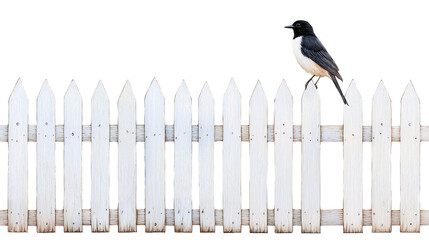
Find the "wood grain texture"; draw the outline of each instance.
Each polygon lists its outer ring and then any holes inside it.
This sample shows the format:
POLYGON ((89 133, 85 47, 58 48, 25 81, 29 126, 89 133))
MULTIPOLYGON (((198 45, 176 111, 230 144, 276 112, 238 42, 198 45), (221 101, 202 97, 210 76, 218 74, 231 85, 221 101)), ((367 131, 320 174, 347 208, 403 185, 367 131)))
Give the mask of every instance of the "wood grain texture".
POLYGON ((82 232, 83 228, 82 221, 82 98, 75 81, 72 81, 64 97, 64 232, 82 232))
POLYGON ((137 179, 136 144, 136 100, 129 81, 127 81, 118 100, 118 219, 119 217, 118 228, 118 232, 137 232, 136 219, 136 201, 137 179))
POLYGON ((402 97, 401 104, 401 138, 400 161, 400 187, 401 191, 400 194, 401 198, 400 205, 401 217, 400 232, 420 232, 420 130, 420 102, 411 80, 410 81, 402 97))
POLYGON ((241 97, 234 80, 231 80, 224 95, 223 102, 223 166, 223 232, 241 232, 241 124, 241 97))
POLYGON ((301 231, 303 233, 320 233, 320 221, 321 217, 320 213, 321 205, 321 190, 320 167, 320 123, 321 119, 320 112, 320 99, 314 84, 310 81, 302 98, 302 145, 301 182, 301 204, 302 208, 301 231))
POLYGON ((55 175, 55 97, 47 81, 45 80, 37 98, 37 139, 36 180, 37 198, 36 196, 37 218, 37 232, 55 232, 55 220, 56 200, 55 196, 56 192, 55 175))
POLYGON ((268 165, 267 138, 267 122, 268 114, 266 97, 261 84, 258 81, 250 99, 249 108, 250 115, 249 122, 250 144, 249 148, 250 166, 249 197, 250 223, 250 232, 268 232, 267 217, 267 210, 268 206, 267 199, 267 183, 268 165))
POLYGON ((145 190, 146 202, 145 200, 146 212, 145 220, 146 222, 145 232, 164 232, 165 230, 166 219, 165 210, 165 122, 164 97, 159 86, 157 81, 154 78, 145 97, 145 181, 146 185, 145 190))
POLYGON ((20 79, 19 78, 9 98, 9 104, 8 151, 8 232, 27 232, 28 228, 28 217, 27 213, 28 207, 28 150, 27 146, 28 122, 28 99, 20 79))
POLYGON ((274 205, 275 213, 275 231, 279 233, 293 231, 293 186, 292 184, 293 176, 293 101, 292 96, 284 80, 283 80, 276 94, 274 108, 274 132, 275 154, 275 201, 274 205))
POLYGON ((214 100, 208 84, 205 83, 199 97, 198 115, 199 137, 198 141, 199 153, 199 186, 200 232, 215 232, 214 183, 214 106, 214 100))
POLYGON ((343 199, 344 217, 343 232, 348 233, 357 233, 363 231, 363 216, 362 212, 363 206, 363 155, 362 132, 363 111, 362 106, 362 99, 354 81, 352 81, 346 93, 346 97, 348 101, 349 105, 344 105, 344 165, 343 176, 344 180, 343 189, 343 199))
POLYGON ((372 232, 391 232, 391 214, 392 204, 391 181, 391 101, 388 93, 382 81, 381 81, 373 98, 372 107, 372 173, 372 186, 371 190, 372 202, 372 232))
POLYGON ((192 232, 192 133, 192 116, 191 97, 187 87, 183 80, 175 96, 175 105, 174 120, 175 124, 174 131, 175 135, 174 148, 174 198, 175 220, 175 232, 192 232))
POLYGON ((92 97, 91 118, 93 128, 92 129, 91 168, 91 219, 91 228, 93 232, 108 232, 110 228, 109 223, 109 149, 109 98, 101 81, 100 81, 92 97))

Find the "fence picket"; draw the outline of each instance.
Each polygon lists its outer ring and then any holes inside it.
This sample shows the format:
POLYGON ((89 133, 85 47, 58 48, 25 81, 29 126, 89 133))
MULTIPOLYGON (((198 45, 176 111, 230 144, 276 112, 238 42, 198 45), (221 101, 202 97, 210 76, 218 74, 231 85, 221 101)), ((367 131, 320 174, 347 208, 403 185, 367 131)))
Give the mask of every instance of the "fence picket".
POLYGON ((344 162, 343 177, 344 181, 343 190, 343 203, 344 215, 343 232, 350 233, 363 232, 363 215, 362 211, 363 205, 363 155, 362 132, 362 123, 363 119, 362 102, 361 96, 354 81, 352 81, 346 93, 346 97, 349 105, 344 105, 344 162))
POLYGON ((301 191, 302 191, 301 198, 302 215, 301 220, 301 232, 306 233, 320 233, 320 226, 321 192, 320 165, 320 99, 315 86, 311 81, 302 97, 302 153, 301 176, 302 180, 301 191))
POLYGON ((92 141, 91 182, 92 186, 91 191, 91 226, 93 232, 108 232, 110 227, 109 220, 109 140, 109 100, 104 87, 100 80, 92 98, 92 107, 91 111, 92 123, 92 141))
POLYGON ((82 232, 82 168, 82 98, 74 80, 72 81, 69 86, 64 98, 64 232, 82 232))
POLYGON ((268 232, 268 227, 267 223, 268 219, 267 208, 268 208, 267 199, 267 175, 268 171, 267 134, 267 128, 268 124, 267 117, 267 101, 262 86, 258 80, 250 100, 250 114, 249 123, 250 145, 249 149, 250 153, 250 175, 249 192, 250 198, 249 202, 250 218, 250 232, 268 232))
POLYGON ((284 80, 283 80, 278 90, 275 98, 274 123, 275 160, 275 201, 274 205, 275 213, 275 231, 279 233, 284 232, 293 232, 293 196, 292 179, 293 147, 293 101, 292 96, 284 80))
POLYGON ((372 107, 372 186, 371 190, 372 202, 372 232, 391 232, 391 212, 392 206, 391 183, 391 101, 388 93, 382 81, 380 83, 373 98, 372 107))
POLYGON ((214 100, 208 84, 205 83, 199 97, 198 117, 199 135, 199 190, 200 232, 215 232, 215 226, 214 189, 214 100))
POLYGON ((174 226, 176 232, 192 232, 193 225, 200 225, 200 232, 215 232, 215 226, 223 226, 223 232, 241 232, 243 226, 249 226, 250 232, 268 232, 268 226, 275 226, 275 232, 293 232, 293 226, 301 226, 302 233, 319 233, 322 225, 342 225, 345 233, 363 232, 363 226, 372 226, 372 232, 391 232, 392 225, 399 225, 401 232, 420 232, 420 225, 429 225, 429 210, 420 210, 420 142, 428 139, 429 127, 420 125, 420 102, 412 83, 408 83, 401 100, 401 125, 392 127, 392 108, 389 94, 381 80, 372 100, 372 122, 370 126, 363 126, 362 98, 353 80, 346 93, 349 105, 344 105, 344 125, 321 126, 320 98, 312 81, 302 95, 301 125, 293 125, 293 98, 284 80, 281 84, 274 101, 274 125, 268 125, 267 101, 261 82, 257 82, 249 102, 249 125, 241 125, 241 95, 232 78, 223 97, 223 125, 214 125, 214 99, 206 82, 201 91, 198 104, 198 125, 192 125, 192 98, 184 81, 175 95, 174 125, 165 125, 164 96, 155 78, 145 96, 145 124, 136 125, 136 99, 128 80, 118 100, 118 124, 109 125, 109 100, 101 80, 93 93, 91 105, 91 125, 82 125, 82 99, 75 82, 71 82, 64 97, 64 125, 55 123, 55 97, 48 83, 44 82, 37 98, 37 125, 28 125, 28 101, 22 82, 18 80, 9 98, 8 125, 0 125, 0 141, 8 141, 8 209, 0 211, 0 226, 8 226, 9 232, 27 232, 29 226, 36 226, 37 232, 55 232, 55 226, 64 226, 64 232, 81 232, 84 225, 91 225, 92 232, 108 232, 111 225, 118 225, 118 232, 136 232, 138 225, 146 225, 146 232, 165 232, 165 226, 174 226), (343 209, 321 209, 321 187, 320 146, 321 142, 344 142, 343 196, 343 209), (174 209, 165 209, 165 141, 175 142, 174 175, 174 209), (400 210, 392 210, 391 153, 392 141, 401 142, 400 182, 401 186, 400 210), (91 142, 91 209, 82 209, 82 141, 91 142), (109 209, 109 142, 118 142, 118 209, 109 209), (214 141, 223 141, 222 165, 223 209, 214 209, 214 141), (64 209, 56 209, 55 142, 64 142, 64 209), (292 166, 294 141, 301 142, 301 209, 293 209, 292 166), (28 142, 36 142, 37 151, 36 160, 36 210, 28 210, 28 142), (371 209, 363 209, 363 142, 371 142, 372 151, 371 168, 371 209), (137 142, 145 142, 145 209, 137 209, 137 163, 136 152, 137 142), (249 209, 241 209, 241 142, 249 142, 249 209), (274 142, 275 160, 275 189, 274 209, 268 209, 267 187, 268 161, 268 142, 274 142), (199 142, 199 209, 192 209, 192 142, 199 142))
POLYGON ((410 81, 403 95, 401 102, 401 138, 400 163, 401 182, 400 221, 400 228, 401 232, 420 232, 420 102, 411 80, 410 81))
POLYGON ((118 181, 118 232, 137 232, 136 203, 137 174, 136 157, 136 100, 129 81, 127 81, 118 100, 118 181))
POLYGON ((55 122, 55 97, 47 81, 45 80, 37 98, 37 175, 37 197, 36 201, 37 215, 37 232, 55 232, 55 212, 56 208, 55 199, 55 122))
POLYGON ((145 97, 145 168, 146 186, 145 191, 146 201, 145 228, 146 232, 164 232, 165 230, 166 219, 165 208, 165 157, 165 122, 164 101, 164 97, 157 81, 154 78, 145 97))
POLYGON ((28 135, 28 99, 20 79, 19 78, 9 98, 9 114, 8 137, 8 219, 8 232, 28 232, 28 178, 27 172, 28 166, 28 135))
POLYGON ((237 87, 233 79, 231 79, 223 99, 223 232, 241 232, 241 97, 237 87))
POLYGON ((192 232, 192 153, 192 122, 191 118, 192 114, 191 101, 191 96, 184 81, 183 80, 175 96, 175 106, 174 119, 175 123, 174 132, 175 137, 174 144, 175 161, 174 164, 174 199, 175 221, 175 232, 192 232))

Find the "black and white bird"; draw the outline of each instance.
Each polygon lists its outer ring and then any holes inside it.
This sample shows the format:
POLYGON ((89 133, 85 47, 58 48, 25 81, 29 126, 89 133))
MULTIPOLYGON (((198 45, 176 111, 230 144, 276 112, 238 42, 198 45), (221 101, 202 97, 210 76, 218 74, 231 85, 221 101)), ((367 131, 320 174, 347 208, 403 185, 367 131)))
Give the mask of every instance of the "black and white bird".
POLYGON ((315 84, 317 88, 317 84, 321 77, 330 77, 341 96, 344 103, 348 105, 347 101, 338 83, 337 78, 343 80, 339 73, 339 69, 335 62, 318 38, 316 36, 311 25, 307 21, 299 20, 284 28, 288 28, 293 29, 294 33, 293 42, 293 51, 299 65, 307 72, 313 75, 304 86, 307 87, 308 83, 316 76, 320 77, 315 84))

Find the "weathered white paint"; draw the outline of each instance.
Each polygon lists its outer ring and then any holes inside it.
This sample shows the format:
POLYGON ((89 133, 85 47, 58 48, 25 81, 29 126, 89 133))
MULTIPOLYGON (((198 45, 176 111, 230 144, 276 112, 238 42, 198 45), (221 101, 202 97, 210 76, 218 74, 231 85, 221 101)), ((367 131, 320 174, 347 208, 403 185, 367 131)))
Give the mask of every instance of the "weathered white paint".
POLYGON ((37 219, 37 232, 55 232, 55 212, 56 208, 55 193, 56 195, 55 186, 55 121, 55 97, 46 79, 45 80, 37 98, 37 142, 36 179, 37 199, 36 197, 37 219))
POLYGON ((191 96, 184 81, 183 80, 175 96, 174 115, 174 120, 175 124, 174 131, 175 138, 174 143, 174 192, 175 226, 175 232, 192 232, 192 119, 191 96))
POLYGON ((400 166, 401 182, 401 192, 400 211, 401 221, 400 228, 401 232, 420 232, 420 102, 411 80, 410 81, 403 95, 401 103, 401 147, 400 152, 401 162, 400 166))
POLYGON ((20 79, 19 78, 9 98, 9 110, 8 141, 8 232, 27 232, 28 228, 28 217, 27 213, 28 207, 28 192, 28 177, 27 173, 28 169, 28 152, 27 145, 28 123, 28 99, 20 79))
POLYGON ((137 183, 136 144, 136 102, 134 94, 129 81, 127 81, 118 100, 118 179, 118 219, 119 217, 118 228, 118 232, 137 232, 136 219, 136 197, 137 183))
POLYGON ((223 232, 241 232, 241 124, 241 97, 234 80, 231 80, 224 95, 223 102, 223 183, 223 232))
POLYGON ((267 210, 268 206, 267 199, 267 175, 268 171, 267 134, 268 117, 267 114, 267 101, 262 86, 258 80, 250 100, 249 107, 249 122, 250 144, 249 150, 250 164, 249 200, 250 220, 250 232, 268 232, 267 217, 267 210))
POLYGON ((110 227, 109 226, 109 149, 109 98, 101 81, 100 81, 92 97, 91 120, 92 118, 92 139, 91 162, 91 214, 91 228, 93 232, 108 232, 110 227))
POLYGON ((293 187, 292 189, 293 171, 292 165, 293 161, 293 98, 284 80, 283 80, 276 94, 274 106, 274 132, 275 154, 275 201, 274 205, 275 225, 275 231, 279 233, 293 231, 293 187))
POLYGON ((214 100, 208 84, 206 82, 199 96, 198 117, 198 130, 199 136, 198 140, 199 152, 199 196, 200 232, 215 232, 215 220, 214 197, 214 100))
POLYGON ((164 97, 157 82, 154 78, 145 97, 145 173, 146 185, 145 189, 146 203, 145 201, 146 211, 145 219, 146 226, 145 228, 146 232, 164 232, 166 223, 165 206, 165 124, 164 97))
POLYGON ((374 95, 372 105, 372 186, 371 190, 372 202, 372 232, 391 232, 391 216, 392 204, 391 181, 391 101, 388 93, 382 81, 381 81, 374 95))
POLYGON ((64 232, 82 232, 83 229, 82 224, 82 98, 74 80, 73 79, 64 97, 64 232))
POLYGON ((343 232, 348 233, 353 233, 362 232, 363 220, 362 207, 363 209, 363 155, 362 132, 362 123, 363 119, 362 100, 359 92, 354 81, 352 81, 346 93, 346 97, 348 101, 349 105, 344 105, 344 164, 343 177, 344 181, 343 188, 343 202, 344 216, 343 232))
POLYGON ((302 143, 301 184, 301 205, 302 209, 301 228, 301 232, 306 233, 320 233, 320 227, 321 191, 320 166, 320 122, 321 118, 320 113, 320 99, 314 84, 310 82, 302 97, 302 143))

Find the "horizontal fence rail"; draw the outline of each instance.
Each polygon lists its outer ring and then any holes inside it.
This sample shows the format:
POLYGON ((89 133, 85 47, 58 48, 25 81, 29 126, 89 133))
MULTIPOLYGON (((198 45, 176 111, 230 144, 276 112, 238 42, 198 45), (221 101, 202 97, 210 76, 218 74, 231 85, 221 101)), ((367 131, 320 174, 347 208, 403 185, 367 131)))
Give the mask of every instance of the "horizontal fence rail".
MULTIPOLYGON (((343 225, 343 209, 321 209, 321 226, 339 226, 343 225)), ((369 209, 364 209, 362 214, 363 226, 372 226, 372 211, 369 209)), ((136 209, 136 225, 146 225, 145 216, 145 209, 136 209)), ((82 223, 87 226, 91 226, 91 209, 82 209, 82 223)), ((166 226, 175 226, 174 213, 174 209, 165 209, 166 215, 166 226)), ((241 209, 241 226, 249 226, 250 222, 249 209, 241 209)), ((118 225, 118 209, 109 209, 109 225, 118 225)), ((215 225, 218 226, 223 226, 223 221, 222 219, 223 213, 222 209, 215 209, 214 213, 215 225)), ((301 209, 293 209, 293 226, 301 226, 301 209)), ((36 226, 36 217, 37 213, 36 210, 28 210, 28 226, 36 226)), ((192 224, 196 226, 200 225, 200 209, 192 209, 192 224)), ((64 210, 56 210, 56 226, 64 226, 64 210)), ((392 225, 396 226, 400 226, 400 210, 392 210, 392 225)), ((268 217, 268 226, 275 226, 275 209, 267 209, 268 217)), ((420 217, 421 215, 421 225, 429 225, 429 210, 421 210, 420 217)), ((0 226, 8 226, 7 215, 7 210, 0 210, 0 226)))
POLYGON ((222 125, 215 125, 214 99, 206 82, 198 99, 198 125, 192 125, 192 99, 184 80, 175 95, 173 126, 165 124, 165 99, 158 83, 154 78, 145 96, 144 109, 144 124, 136 124, 137 103, 131 86, 127 80, 117 103, 118 113, 117 125, 110 122, 109 96, 100 80, 91 99, 91 125, 82 125, 82 98, 75 82, 71 82, 64 98, 64 124, 58 124, 55 119, 55 96, 45 80, 37 98, 37 121, 35 125, 28 123, 28 99, 20 79, 9 97, 9 124, 0 126, 0 142, 8 142, 8 208, 0 211, 0 226, 8 226, 8 232, 28 232, 28 226, 37 226, 37 232, 55 232, 57 226, 64 226, 64 232, 83 232, 83 225, 90 225, 93 232, 110 232, 110 225, 118 225, 118 232, 137 232, 137 225, 145 225, 145 232, 165 232, 167 226, 174 226, 175 232, 192 232, 194 224, 200 226, 200 232, 215 232, 215 226, 223 226, 223 232, 242 232, 242 226, 249 226, 249 232, 269 233, 269 226, 274 226, 275 233, 291 233, 294 226, 301 226, 302 233, 320 233, 321 226, 340 225, 347 234, 363 232, 363 226, 371 226, 373 232, 392 232, 392 226, 399 225, 401 232, 420 232, 420 225, 429 225, 429 210, 420 210, 420 143, 429 141, 429 126, 420 125, 420 101, 410 81, 401 100, 401 126, 392 126, 392 101, 382 81, 379 85, 372 100, 372 121, 370 126, 362 126, 362 98, 353 80, 345 94, 350 105, 344 105, 343 125, 321 125, 321 102, 314 83, 310 83, 302 95, 301 108, 301 125, 293 125, 293 98, 284 80, 281 84, 275 97, 273 124, 268 122, 267 98, 259 80, 249 101, 249 116, 241 116, 241 95, 234 81, 230 81, 223 99, 222 125), (321 174, 321 142, 342 142, 344 160, 343 171, 343 209, 321 209, 321 174), (82 209, 82 142, 91 142, 91 209, 82 209), (166 163, 165 142, 174 142, 174 209, 166 209, 165 167, 166 163), (36 142, 36 210, 28 209, 28 142, 36 142), (363 142, 371 142, 371 209, 363 209, 363 142), (137 209, 137 176, 136 142, 144 142, 145 184, 145 209, 137 209), (293 142, 301 142, 301 210, 293 207, 293 142), (268 209, 268 143, 274 143, 275 184, 274 193, 274 208, 268 209), (223 142, 222 157, 222 193, 216 193, 214 189, 214 142, 223 142), (199 207, 192 204, 193 143, 198 141, 199 207), (400 142, 400 186, 392 186, 391 165, 392 142, 400 142), (241 177, 241 142, 249 142, 249 182, 243 183, 241 177), (64 142, 64 176, 57 176, 55 172, 55 142, 64 142), (64 177, 64 209, 56 209, 56 178, 64 177), (118 181, 118 209, 110 209, 109 181, 118 181), (400 210, 392 209, 392 191, 393 187, 400 187, 400 210), (249 209, 242 209, 242 184, 249 184, 249 209), (109 166, 111 161, 118 161, 118 179, 111 179, 109 166), (110 155, 110 142, 118 142, 118 156, 110 155), (222 209, 215 209, 214 196, 222 194, 222 209), (242 117, 249 119, 249 125, 241 125, 242 117))
MULTIPOLYGON (((344 125, 321 125, 320 128, 321 142, 343 142, 344 139, 343 134, 344 125)), ((145 124, 136 124, 136 142, 145 142, 145 124)), ((362 142, 372 142, 372 126, 362 126, 362 142)), ((110 124, 109 142, 118 142, 118 124, 110 124)), ((82 125, 82 142, 91 142, 91 125, 82 125)), ((174 142, 174 125, 165 125, 165 142, 174 142)), ((64 125, 57 124, 55 130, 55 142, 64 142, 64 125)), ((223 125, 214 125, 214 141, 218 142, 223 140, 223 125)), ((28 142, 36 142, 37 125, 28 125, 28 142)), ((422 126, 420 128, 420 142, 429 142, 429 126, 422 126)), ((392 133, 391 142, 400 142, 401 137, 400 130, 400 126, 392 126, 391 129, 392 133)), ((302 138, 300 125, 293 125, 293 142, 301 142, 302 138)), ((0 125, 0 142, 8 142, 8 125, 0 125)), ((249 142, 249 125, 241 125, 241 142, 249 142)), ((274 142, 274 125, 267 125, 267 142, 274 142)), ((199 142, 199 134, 198 125, 192 125, 192 142, 199 142)))

